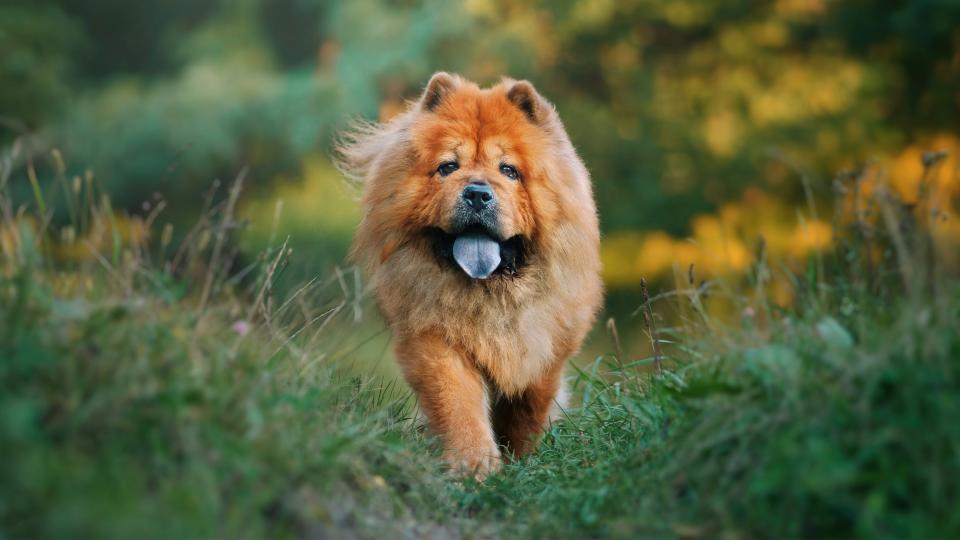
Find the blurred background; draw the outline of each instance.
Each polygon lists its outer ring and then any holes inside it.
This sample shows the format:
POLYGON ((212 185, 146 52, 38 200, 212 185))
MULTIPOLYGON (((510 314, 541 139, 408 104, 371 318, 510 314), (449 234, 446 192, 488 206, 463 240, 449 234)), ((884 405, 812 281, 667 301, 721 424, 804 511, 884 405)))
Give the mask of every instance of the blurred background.
MULTIPOLYGON (((284 278, 292 282, 340 268, 360 213, 354 196, 330 164, 331 142, 338 131, 357 118, 386 120, 404 108, 436 69, 457 72, 486 86, 504 75, 531 80, 558 108, 573 141, 593 175, 604 235, 603 256, 609 301, 601 320, 616 315, 627 343, 643 341, 635 316, 640 277, 648 278, 656 292, 688 279, 691 264, 696 281, 742 275, 750 266, 761 233, 768 253, 786 266, 802 266, 812 252, 829 246, 833 233, 830 210, 835 176, 869 162, 909 201, 918 190, 923 152, 945 149, 952 153, 931 179, 945 199, 958 192, 957 160, 960 117, 960 3, 946 0, 881 1, 771 0, 574 1, 252 0, 4 0, 0 14, 0 145, 19 145, 24 160, 33 161, 40 184, 51 183, 59 164, 48 158, 56 148, 69 178, 95 178, 122 216, 144 215, 166 200, 159 222, 180 239, 203 210, 205 197, 219 179, 218 198, 242 168, 249 168, 238 212, 250 222, 241 247, 247 257, 288 235, 295 254, 284 278)), ((32 200, 29 181, 15 177, 10 189, 25 202, 32 200)), ((777 301, 788 305, 793 294, 787 282, 774 289, 777 301)))

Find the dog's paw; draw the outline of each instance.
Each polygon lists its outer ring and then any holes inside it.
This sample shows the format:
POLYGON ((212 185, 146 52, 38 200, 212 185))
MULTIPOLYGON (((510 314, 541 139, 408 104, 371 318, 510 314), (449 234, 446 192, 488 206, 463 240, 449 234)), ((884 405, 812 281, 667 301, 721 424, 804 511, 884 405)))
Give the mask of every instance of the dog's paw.
POLYGON ((502 464, 502 457, 499 450, 495 445, 489 446, 479 446, 456 450, 447 450, 444 454, 444 460, 453 473, 462 476, 471 476, 480 480, 499 469, 502 464))

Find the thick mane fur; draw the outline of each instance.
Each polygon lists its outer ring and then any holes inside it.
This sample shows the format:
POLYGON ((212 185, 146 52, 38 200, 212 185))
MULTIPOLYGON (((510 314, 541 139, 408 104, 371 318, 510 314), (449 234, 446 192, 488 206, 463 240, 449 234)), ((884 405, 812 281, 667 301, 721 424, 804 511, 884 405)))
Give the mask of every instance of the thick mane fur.
POLYGON ((413 119, 413 111, 409 110, 389 122, 383 123, 365 120, 358 120, 338 135, 334 149, 334 165, 353 187, 361 188, 377 166, 377 161, 406 150, 398 147, 404 141, 404 135, 413 119))

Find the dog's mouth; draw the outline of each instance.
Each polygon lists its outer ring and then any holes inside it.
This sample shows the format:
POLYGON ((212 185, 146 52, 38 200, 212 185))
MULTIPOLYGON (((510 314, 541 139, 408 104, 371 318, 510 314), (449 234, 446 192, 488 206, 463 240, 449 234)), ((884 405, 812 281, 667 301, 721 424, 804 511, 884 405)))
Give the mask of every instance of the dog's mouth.
POLYGON ((472 279, 483 280, 497 275, 508 276, 515 276, 524 264, 526 243, 522 237, 518 235, 505 240, 500 240, 497 235, 482 226, 474 225, 456 233, 449 233, 439 228, 428 229, 427 233, 433 243, 434 252, 441 264, 448 265, 464 273, 472 279))

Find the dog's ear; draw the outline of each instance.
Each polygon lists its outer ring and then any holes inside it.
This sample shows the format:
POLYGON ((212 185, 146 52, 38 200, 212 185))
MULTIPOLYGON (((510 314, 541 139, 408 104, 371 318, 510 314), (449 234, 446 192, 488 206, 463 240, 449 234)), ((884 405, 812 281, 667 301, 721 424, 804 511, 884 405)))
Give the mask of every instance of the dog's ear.
POLYGON ((443 101, 458 85, 458 78, 446 72, 438 71, 431 77, 421 98, 420 103, 423 110, 430 111, 434 111, 443 101))
POLYGON ((538 94, 531 83, 525 80, 519 81, 508 81, 507 99, 515 105, 533 122, 539 124, 543 122, 548 116, 553 107, 538 94))

